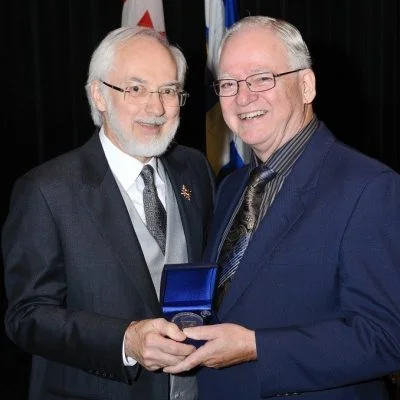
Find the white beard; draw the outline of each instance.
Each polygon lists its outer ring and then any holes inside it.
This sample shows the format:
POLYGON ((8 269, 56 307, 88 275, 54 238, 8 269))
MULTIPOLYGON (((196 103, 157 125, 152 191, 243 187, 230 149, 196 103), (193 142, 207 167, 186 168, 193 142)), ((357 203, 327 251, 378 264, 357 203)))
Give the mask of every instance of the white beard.
MULTIPOLYGON (((175 122, 171 127, 169 131, 165 132, 161 135, 154 136, 145 143, 141 142, 130 132, 126 132, 121 126, 118 118, 114 112, 114 108, 110 101, 107 101, 108 115, 108 121, 110 129, 114 132, 123 151, 133 157, 137 158, 159 156, 165 152, 175 136, 181 120, 178 117, 175 122)), ((153 118, 142 119, 138 122, 157 124, 161 125, 168 120, 164 117, 151 117, 153 118)))

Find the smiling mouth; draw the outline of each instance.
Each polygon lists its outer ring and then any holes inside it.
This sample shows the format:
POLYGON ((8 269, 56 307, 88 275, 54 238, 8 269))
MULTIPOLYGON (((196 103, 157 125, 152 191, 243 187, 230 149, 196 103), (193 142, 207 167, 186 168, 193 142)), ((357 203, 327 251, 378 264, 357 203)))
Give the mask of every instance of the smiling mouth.
POLYGON ((153 128, 158 128, 163 124, 148 123, 140 122, 139 124, 146 127, 153 128))
POLYGON ((250 120, 256 118, 257 118, 266 114, 266 111, 264 111, 258 110, 260 111, 256 111, 247 113, 243 113, 238 115, 240 120, 250 120))

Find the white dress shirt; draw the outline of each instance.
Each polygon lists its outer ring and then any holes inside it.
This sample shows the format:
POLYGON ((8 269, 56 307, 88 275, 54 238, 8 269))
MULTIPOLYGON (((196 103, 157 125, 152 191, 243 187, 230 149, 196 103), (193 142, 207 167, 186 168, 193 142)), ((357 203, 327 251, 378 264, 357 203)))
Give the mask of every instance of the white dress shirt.
MULTIPOLYGON (((105 134, 102 127, 99 133, 102 146, 109 165, 114 175, 127 193, 135 207, 141 218, 145 223, 145 216, 143 202, 143 194, 144 184, 143 180, 140 176, 140 172, 145 164, 133 157, 125 153, 112 143, 105 134)), ((165 183, 161 178, 158 169, 158 161, 156 157, 153 157, 147 164, 151 165, 154 169, 154 180, 158 195, 165 209, 166 204, 165 183)))

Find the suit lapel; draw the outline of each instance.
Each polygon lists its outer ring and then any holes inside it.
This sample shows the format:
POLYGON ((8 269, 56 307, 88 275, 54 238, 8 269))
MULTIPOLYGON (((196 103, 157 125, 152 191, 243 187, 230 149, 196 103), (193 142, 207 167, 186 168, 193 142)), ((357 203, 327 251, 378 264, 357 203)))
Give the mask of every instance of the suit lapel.
POLYGON ((257 278, 257 274, 261 268, 265 268, 265 264, 267 259, 296 223, 315 196, 319 175, 320 167, 327 152, 334 140, 333 136, 320 128, 315 133, 308 146, 296 164, 293 170, 287 178, 281 190, 263 219, 248 246, 228 292, 221 305, 218 318, 223 319, 252 281, 257 278))
MULTIPOLYGON (((142 252, 141 247, 130 220, 129 214, 114 177, 108 165, 99 142, 89 148, 94 152, 95 158, 89 156, 88 162, 90 170, 87 177, 87 183, 83 185, 79 195, 83 205, 87 210, 94 224, 107 245, 112 249, 116 259, 132 282, 137 292, 141 295, 144 303, 149 305, 152 312, 156 314, 160 312, 160 308, 148 268, 142 252)), ((94 143, 90 141, 89 145, 94 143)))
POLYGON ((201 219, 199 196, 201 196, 201 188, 195 187, 192 176, 189 171, 186 161, 181 161, 176 159, 172 154, 162 157, 162 161, 171 183, 177 202, 185 236, 187 245, 188 261, 198 260, 201 256, 203 240, 203 233, 201 228, 203 225, 201 219))
POLYGON ((221 246, 225 231, 228 229, 229 222, 233 216, 245 188, 249 174, 249 167, 245 167, 237 170, 225 180, 223 180, 217 194, 217 207, 214 212, 211 231, 207 243, 204 256, 204 259, 210 262, 217 260, 219 253, 219 246, 221 246))
POLYGON ((237 270, 228 292, 221 305, 219 315, 221 319, 226 315, 241 295, 246 289, 253 279, 256 279, 258 271, 264 267, 265 261, 269 255, 284 238, 291 228, 303 213, 305 208, 301 195, 285 186, 281 191, 266 215, 261 222, 257 230, 254 234, 241 261, 241 264, 237 270))

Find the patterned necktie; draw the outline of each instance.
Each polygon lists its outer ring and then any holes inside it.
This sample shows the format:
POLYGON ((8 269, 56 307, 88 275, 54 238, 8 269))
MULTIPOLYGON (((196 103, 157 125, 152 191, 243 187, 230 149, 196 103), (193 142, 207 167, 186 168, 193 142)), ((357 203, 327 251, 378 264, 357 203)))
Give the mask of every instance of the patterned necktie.
POLYGON ((157 194, 157 191, 154 182, 154 171, 153 167, 149 165, 145 165, 140 173, 145 185, 143 192, 143 202, 146 222, 147 228, 159 245, 164 255, 165 253, 167 217, 165 209, 160 200, 157 194))
POLYGON ((237 213, 223 245, 218 262, 220 266, 220 272, 218 280, 215 303, 217 309, 222 301, 222 300, 237 269, 241 259, 246 249, 253 231, 256 226, 266 183, 274 178, 277 173, 265 166, 258 166, 251 171, 247 186, 242 203, 237 213))

